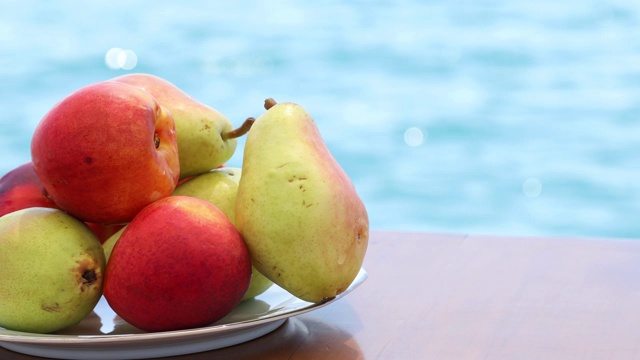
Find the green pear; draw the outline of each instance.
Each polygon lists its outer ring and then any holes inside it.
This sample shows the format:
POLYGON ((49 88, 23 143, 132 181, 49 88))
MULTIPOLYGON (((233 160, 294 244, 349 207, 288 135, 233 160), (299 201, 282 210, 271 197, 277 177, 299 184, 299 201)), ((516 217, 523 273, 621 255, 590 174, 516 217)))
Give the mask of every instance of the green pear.
POLYGON ((124 231, 126 229, 126 225, 120 229, 105 240, 105 241, 102 245, 105 257, 105 260, 107 264, 108 262, 111 254, 113 250, 113 248, 124 231))
MULTIPOLYGON (((235 205, 238 187, 241 176, 241 168, 223 167, 197 176, 179 185, 175 190, 173 195, 180 195, 196 197, 207 201, 218 207, 229 219, 233 223, 235 223, 235 205)), ((252 267, 252 275, 249 288, 241 301, 253 298, 267 290, 273 283, 254 267, 252 267)))
POLYGON ((213 204, 217 207, 228 217, 231 222, 235 224, 235 205, 238 187, 242 171, 240 168, 228 167, 221 167, 194 177, 178 185, 172 195, 177 195, 197 197, 213 204))
POLYGON ((369 222, 367 212, 350 179, 328 150, 312 117, 299 105, 292 103, 275 104, 271 98, 264 104, 268 111, 256 119, 247 137, 243 156, 242 175, 239 185, 236 203, 236 225, 248 245, 256 268, 275 283, 295 296, 305 301, 320 302, 333 297, 347 289, 360 270, 368 244, 369 222))
POLYGON ((249 119, 240 127, 234 130, 230 121, 223 114, 195 99, 170 82, 157 76, 141 73, 137 73, 115 77, 112 81, 122 82, 142 88, 155 97, 158 103, 170 111, 174 119, 177 137, 181 179, 202 173, 218 167, 231 158, 237 147, 237 137, 244 135, 251 125, 253 119, 249 119))
POLYGON ((102 247, 97 237, 87 225, 58 209, 35 207, 12 212, 0 218, 0 263, 2 267, 2 274, 0 278, 0 326, 12 330, 36 333, 48 333, 63 329, 77 323, 90 314, 101 296, 105 263, 102 247))
POLYGON ((252 272, 250 284, 248 289, 241 301, 244 301, 252 299, 261 294, 265 292, 273 285, 273 282, 256 269, 255 266, 252 266, 252 272))

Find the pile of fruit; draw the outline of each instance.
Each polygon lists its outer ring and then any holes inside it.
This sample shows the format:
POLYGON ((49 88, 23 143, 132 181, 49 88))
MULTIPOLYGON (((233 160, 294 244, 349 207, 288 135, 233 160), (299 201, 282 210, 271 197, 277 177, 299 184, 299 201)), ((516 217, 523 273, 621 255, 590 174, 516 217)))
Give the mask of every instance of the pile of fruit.
POLYGON ((367 212, 350 179, 327 149, 312 118, 300 105, 266 100, 263 115, 248 119, 236 129, 223 114, 196 100, 166 80, 149 74, 130 74, 82 87, 61 100, 42 118, 31 138, 31 161, 5 174, 0 180, 0 328, 46 334, 74 325, 91 313, 102 295, 121 318, 144 331, 164 331, 207 326, 231 312, 239 303, 259 295, 275 283, 298 298, 311 302, 321 302, 345 291, 358 274, 367 249, 369 225, 367 212), (246 135, 241 169, 224 166, 236 149, 238 137, 246 135))

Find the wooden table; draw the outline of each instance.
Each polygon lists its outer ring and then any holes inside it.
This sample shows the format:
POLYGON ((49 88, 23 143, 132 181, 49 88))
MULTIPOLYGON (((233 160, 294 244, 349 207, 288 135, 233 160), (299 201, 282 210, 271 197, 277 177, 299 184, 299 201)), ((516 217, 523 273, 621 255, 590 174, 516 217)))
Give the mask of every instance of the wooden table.
MULTIPOLYGON (((370 244, 364 267, 370 275, 364 284, 343 299, 321 309, 289 319, 282 327, 263 337, 240 345, 209 352, 165 359, 404 359, 640 359, 640 240, 505 237, 453 234, 378 232, 371 233, 370 244)), ((36 359, 8 351, 0 348, 0 359, 36 359)))

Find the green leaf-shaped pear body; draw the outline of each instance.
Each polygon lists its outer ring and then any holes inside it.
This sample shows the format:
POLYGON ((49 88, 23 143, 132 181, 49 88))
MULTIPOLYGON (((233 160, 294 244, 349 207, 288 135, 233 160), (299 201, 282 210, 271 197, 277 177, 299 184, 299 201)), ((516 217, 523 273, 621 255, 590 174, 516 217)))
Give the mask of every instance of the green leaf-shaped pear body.
POLYGON ((248 245, 256 268, 275 283, 299 298, 311 302, 320 302, 343 292, 355 278, 363 262, 368 243, 369 223, 366 209, 350 179, 328 150, 312 117, 299 105, 292 103, 281 103, 272 107, 255 121, 246 139, 241 176, 236 203, 236 225, 248 245))

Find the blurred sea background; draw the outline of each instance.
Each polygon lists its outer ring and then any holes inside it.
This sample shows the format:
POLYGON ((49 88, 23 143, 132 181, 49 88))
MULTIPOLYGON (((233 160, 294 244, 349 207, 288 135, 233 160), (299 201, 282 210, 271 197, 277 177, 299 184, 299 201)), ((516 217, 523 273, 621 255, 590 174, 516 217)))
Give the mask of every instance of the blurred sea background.
MULTIPOLYGON (((521 235, 640 238, 640 2, 635 0, 607 1, 432 1, 414 0, 338 2, 266 1, 211 2, 138 1, 81 2, 77 1, 0 1, 0 172, 4 173, 29 160, 30 136, 41 117, 57 102, 79 87, 131 72, 147 72, 166 78, 199 100, 223 112, 237 126, 247 117, 261 115, 264 98, 297 102, 313 115, 330 150, 351 178, 369 210, 371 229, 521 235)), ((228 166, 242 166, 243 140, 228 166)))

